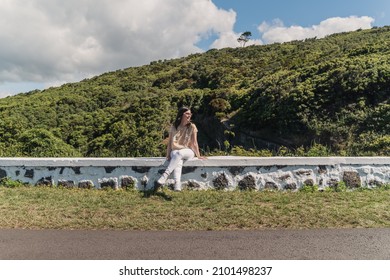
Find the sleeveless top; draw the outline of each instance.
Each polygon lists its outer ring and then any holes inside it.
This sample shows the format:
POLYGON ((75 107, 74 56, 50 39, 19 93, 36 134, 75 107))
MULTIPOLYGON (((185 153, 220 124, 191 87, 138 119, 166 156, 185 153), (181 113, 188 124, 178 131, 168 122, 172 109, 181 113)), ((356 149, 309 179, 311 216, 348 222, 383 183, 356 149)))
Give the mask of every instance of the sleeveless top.
POLYGON ((190 123, 190 125, 184 126, 186 127, 176 129, 174 125, 172 125, 170 131, 171 137, 171 141, 170 145, 172 150, 177 150, 187 148, 193 149, 192 134, 198 132, 197 128, 194 123, 190 123))

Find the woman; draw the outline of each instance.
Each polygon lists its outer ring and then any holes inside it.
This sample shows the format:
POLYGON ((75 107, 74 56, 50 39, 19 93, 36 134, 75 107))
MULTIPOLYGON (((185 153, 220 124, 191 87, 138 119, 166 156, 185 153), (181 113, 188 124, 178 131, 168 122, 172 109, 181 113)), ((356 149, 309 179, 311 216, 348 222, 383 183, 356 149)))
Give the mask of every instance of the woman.
POLYGON ((173 176, 175 181, 174 188, 175 191, 181 191, 181 178, 183 161, 191 159, 195 156, 200 159, 206 159, 200 155, 197 137, 197 127, 190 121, 192 114, 190 109, 186 107, 181 107, 178 111, 176 118, 170 129, 169 136, 169 141, 167 147, 167 152, 166 157, 169 162, 169 165, 163 174, 157 181, 158 185, 164 185, 169 175, 173 172, 173 176))

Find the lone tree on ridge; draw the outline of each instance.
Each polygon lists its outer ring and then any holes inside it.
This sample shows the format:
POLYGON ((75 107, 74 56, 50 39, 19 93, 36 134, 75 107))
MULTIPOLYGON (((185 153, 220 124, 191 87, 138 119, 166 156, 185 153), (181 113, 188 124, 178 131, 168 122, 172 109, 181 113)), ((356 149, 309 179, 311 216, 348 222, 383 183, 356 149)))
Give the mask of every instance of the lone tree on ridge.
POLYGON ((243 32, 237 40, 240 44, 243 48, 248 41, 249 41, 249 37, 253 36, 252 35, 250 31, 245 31, 247 32, 243 32))

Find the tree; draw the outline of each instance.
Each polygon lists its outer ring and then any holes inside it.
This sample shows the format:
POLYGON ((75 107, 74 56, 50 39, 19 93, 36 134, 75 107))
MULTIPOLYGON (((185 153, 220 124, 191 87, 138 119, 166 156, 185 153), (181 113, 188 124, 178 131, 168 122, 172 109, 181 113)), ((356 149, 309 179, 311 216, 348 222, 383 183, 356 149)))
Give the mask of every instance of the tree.
POLYGON ((240 44, 243 48, 248 41, 249 41, 249 37, 253 36, 252 35, 250 31, 245 31, 247 32, 242 33, 238 39, 237 40, 240 44))

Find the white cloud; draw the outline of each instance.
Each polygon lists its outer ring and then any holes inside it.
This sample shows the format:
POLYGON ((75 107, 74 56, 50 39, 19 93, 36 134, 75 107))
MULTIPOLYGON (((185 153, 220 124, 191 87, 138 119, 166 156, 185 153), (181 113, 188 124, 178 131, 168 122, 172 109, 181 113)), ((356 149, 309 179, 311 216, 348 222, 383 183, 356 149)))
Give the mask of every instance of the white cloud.
POLYGON ((307 38, 314 38, 312 37, 322 38, 328 35, 336 33, 352 31, 359 29, 366 29, 371 28, 374 21, 373 18, 366 16, 359 17, 353 16, 343 18, 339 17, 329 18, 323 21, 318 25, 314 25, 310 27, 295 26, 285 27, 282 21, 279 19, 274 20, 271 24, 264 22, 258 26, 259 33, 262 33, 262 39, 267 43, 282 42, 286 42, 294 40, 301 40, 307 38))
MULTIPOLYGON (((219 49, 228 47, 232 47, 232 48, 241 46, 237 40, 240 36, 241 34, 236 33, 232 31, 228 31, 230 32, 224 32, 219 34, 219 38, 214 41, 211 45, 210 47, 219 49)), ((249 40, 245 45, 245 46, 256 45, 260 45, 264 43, 261 40, 257 39, 249 39, 249 40)))
POLYGON ((59 81, 75 81, 108 71, 134 66, 146 64, 154 60, 178 57, 201 51, 196 45, 200 40, 212 34, 224 34, 232 31, 237 16, 233 10, 228 11, 217 8, 210 0, 97 0, 93 1, 87 0, 7 0, 0 2, 0 69, 0 83, 29 81, 43 83, 55 84, 59 81))

